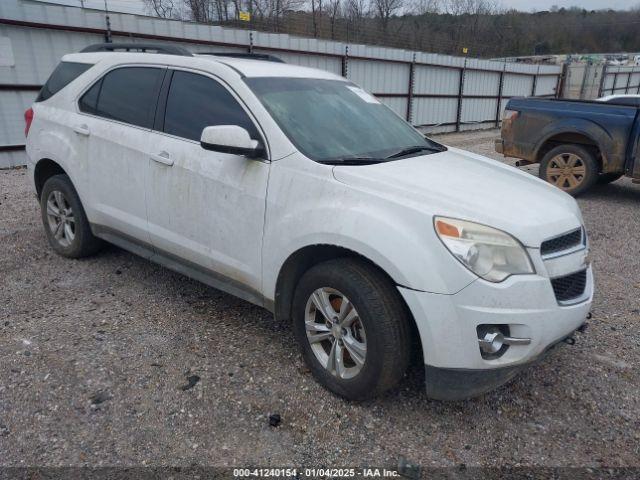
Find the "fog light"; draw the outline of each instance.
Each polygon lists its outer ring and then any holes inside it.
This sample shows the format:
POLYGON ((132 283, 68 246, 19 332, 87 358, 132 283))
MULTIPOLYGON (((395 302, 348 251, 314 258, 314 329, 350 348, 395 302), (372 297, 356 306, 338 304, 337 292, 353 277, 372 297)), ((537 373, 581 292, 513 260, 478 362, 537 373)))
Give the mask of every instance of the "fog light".
POLYGON ((477 330, 478 340, 481 354, 484 359, 493 359, 498 358, 504 354, 511 345, 527 345, 531 343, 531 338, 522 338, 510 337, 509 325, 478 325, 477 330))

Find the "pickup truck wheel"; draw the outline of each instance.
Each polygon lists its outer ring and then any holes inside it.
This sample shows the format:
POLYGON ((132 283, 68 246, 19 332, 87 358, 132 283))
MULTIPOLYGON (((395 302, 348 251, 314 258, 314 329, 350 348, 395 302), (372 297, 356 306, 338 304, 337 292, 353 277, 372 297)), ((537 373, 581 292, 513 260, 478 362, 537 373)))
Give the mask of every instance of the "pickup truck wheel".
POLYGON ((603 185, 611 183, 617 180, 622 177, 625 173, 603 173, 598 176, 597 183, 601 185, 603 185))
POLYGON ((76 191, 67 175, 54 175, 46 181, 41 192, 41 211, 43 223, 48 240, 51 246, 58 254, 70 258, 80 258, 97 252, 102 246, 102 241, 92 234, 87 218, 76 191))
POLYGON ((598 179, 598 165, 593 155, 586 149, 577 145, 571 144, 567 144, 556 147, 548 152, 543 158, 540 164, 540 171, 539 176, 543 179, 573 196, 577 196, 593 186, 598 179))
POLYGON ((348 399, 357 400, 373 397, 395 386, 403 376, 409 363, 411 346, 410 337, 410 320, 406 309, 394 285, 376 268, 361 260, 349 258, 341 258, 316 265, 304 274, 297 287, 293 304, 294 331, 305 361, 319 382, 335 393, 348 399))

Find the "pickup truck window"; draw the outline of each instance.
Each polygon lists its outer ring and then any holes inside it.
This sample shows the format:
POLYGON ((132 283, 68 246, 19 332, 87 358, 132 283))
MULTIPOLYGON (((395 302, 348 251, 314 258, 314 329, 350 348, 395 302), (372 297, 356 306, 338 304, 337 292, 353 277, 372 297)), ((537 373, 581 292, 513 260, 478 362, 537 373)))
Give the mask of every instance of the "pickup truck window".
POLYGON ((310 159, 322 162, 346 161, 367 163, 442 151, 443 147, 427 139, 375 98, 358 87, 346 81, 303 78, 260 77, 244 79, 293 144, 310 159))
POLYGON ((164 69, 143 67, 123 67, 109 72, 91 87, 81 98, 79 102, 79 107, 82 112, 99 116, 146 128, 152 128, 152 114, 155 110, 158 89, 163 77, 164 69))
POLYGON ((206 126, 229 125, 237 125, 245 128, 253 139, 259 139, 257 129, 247 114, 229 92, 224 87, 214 80, 202 75, 180 71, 174 71, 168 96, 165 114, 164 131, 169 134, 192 140, 199 141, 203 130, 206 126))

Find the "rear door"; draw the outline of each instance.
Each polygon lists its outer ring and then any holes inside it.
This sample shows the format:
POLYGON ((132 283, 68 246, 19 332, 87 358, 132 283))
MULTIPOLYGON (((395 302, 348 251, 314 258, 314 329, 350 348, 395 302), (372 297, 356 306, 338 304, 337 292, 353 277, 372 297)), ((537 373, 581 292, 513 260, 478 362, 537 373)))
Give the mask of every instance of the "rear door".
POLYGON ((75 128, 77 134, 88 142, 88 168, 90 204, 92 211, 90 217, 96 232, 108 237, 116 233, 133 241, 149 246, 145 194, 145 177, 148 171, 148 155, 150 136, 158 95, 166 69, 165 67, 142 66, 120 66, 108 72, 82 95, 79 101, 80 121, 75 128))
POLYGON ((201 132, 205 127, 219 125, 238 125, 248 130, 252 138, 263 141, 250 113, 235 94, 222 82, 206 74, 182 70, 176 70, 167 74, 158 110, 159 119, 149 145, 147 188, 148 221, 151 241, 162 261, 180 271, 186 264, 190 270, 188 273, 216 287, 257 303, 261 303, 261 250, 269 164, 264 160, 204 150, 200 145, 201 132))

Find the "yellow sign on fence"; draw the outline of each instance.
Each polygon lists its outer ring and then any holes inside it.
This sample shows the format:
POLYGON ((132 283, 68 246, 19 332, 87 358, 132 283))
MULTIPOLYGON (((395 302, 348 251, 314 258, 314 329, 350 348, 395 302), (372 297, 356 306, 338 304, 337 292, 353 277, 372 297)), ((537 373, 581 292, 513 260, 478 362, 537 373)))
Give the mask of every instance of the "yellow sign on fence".
POLYGON ((462 53, 465 54, 469 53, 468 52, 468 48, 467 47, 463 47, 462 49, 462 53))
POLYGON ((251 17, 251 14, 248 12, 241 12, 243 11, 239 12, 239 19, 242 21, 250 21, 251 17))

